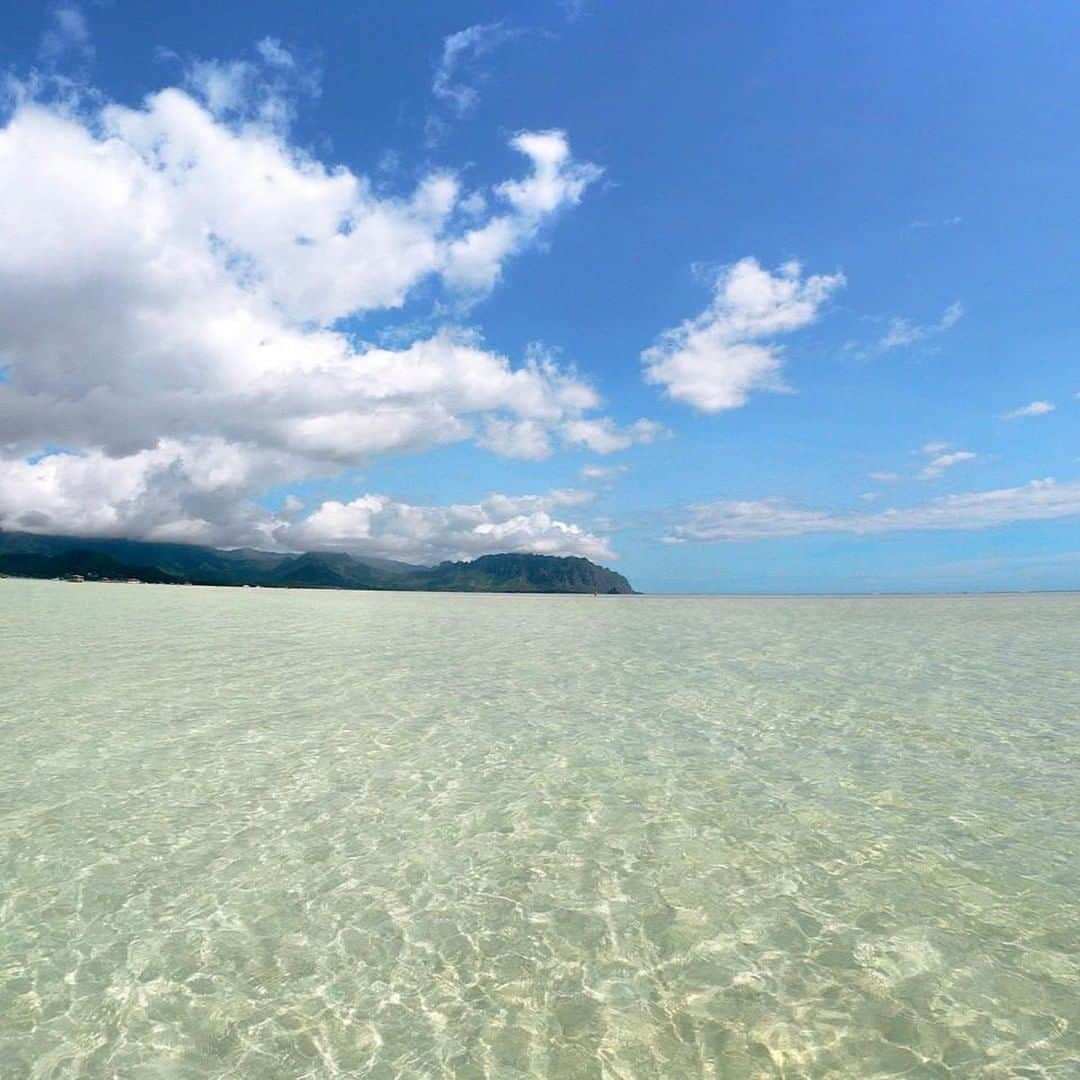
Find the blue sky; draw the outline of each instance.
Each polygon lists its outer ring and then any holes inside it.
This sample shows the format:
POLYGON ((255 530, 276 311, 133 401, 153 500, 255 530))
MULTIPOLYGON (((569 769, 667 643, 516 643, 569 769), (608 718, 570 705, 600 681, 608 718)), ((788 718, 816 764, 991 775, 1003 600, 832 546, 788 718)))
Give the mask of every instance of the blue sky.
POLYGON ((108 4, 8 9, 0 49, 6 82, 0 139, 0 441, 0 527, 294 547, 328 547, 420 561, 508 549, 589 555, 621 569, 647 591, 869 591, 1080 587, 1080 333, 1076 316, 1077 38, 1080 12, 1071 4, 705 4, 108 4))

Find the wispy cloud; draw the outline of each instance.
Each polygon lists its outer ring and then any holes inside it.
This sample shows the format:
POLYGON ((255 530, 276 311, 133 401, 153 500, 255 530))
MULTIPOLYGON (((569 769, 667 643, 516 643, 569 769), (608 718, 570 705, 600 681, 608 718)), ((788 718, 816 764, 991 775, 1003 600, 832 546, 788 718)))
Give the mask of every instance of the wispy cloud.
MULTIPOLYGON (((978 456, 975 452, 961 450, 939 453, 935 451, 923 451, 933 455, 920 473, 921 479, 932 479, 941 475, 946 469, 963 462, 973 460, 978 456)), ((927 444, 939 448, 944 450, 944 444, 927 444)))
POLYGON ((627 465, 614 465, 610 466, 600 465, 584 465, 580 471, 580 475, 583 480, 598 482, 609 482, 624 474, 629 470, 627 465))
POLYGON ((186 88, 202 101, 214 117, 225 122, 250 121, 284 132, 294 119, 297 101, 306 98, 316 98, 320 95, 322 73, 317 65, 299 63, 293 54, 276 39, 267 37, 258 41, 254 48, 255 58, 226 60, 194 58, 185 64, 184 81, 186 88))
POLYGON ((441 56, 432 83, 432 91, 435 97, 447 104, 460 116, 475 106, 479 99, 479 92, 475 84, 484 74, 476 69, 476 62, 521 32, 508 28, 501 22, 483 24, 476 24, 444 38, 441 56))
POLYGON ((925 325, 917 325, 902 317, 895 317, 891 320, 887 331, 878 342, 880 348, 891 349, 910 345, 945 332, 957 324, 964 314, 964 307, 958 300, 947 307, 937 322, 925 325))
POLYGON ((829 533, 865 535, 924 530, 968 530, 990 528, 1023 521, 1059 519, 1080 516, 1080 481, 1061 483, 1050 478, 1033 481, 1023 486, 942 496, 922 505, 906 508, 891 508, 872 513, 844 513, 799 507, 784 499, 726 500, 691 505, 687 510, 686 520, 674 526, 663 540, 667 543, 747 541, 829 533))
POLYGON ((557 0, 558 6, 562 9, 565 18, 568 23, 576 22, 586 14, 588 5, 586 0, 557 0))
POLYGON ((67 55, 83 61, 89 61, 93 59, 95 52, 86 18, 80 9, 72 4, 60 4, 52 10, 50 24, 42 36, 38 51, 39 58, 46 63, 54 63, 67 55))
POLYGON ((1055 405, 1049 401, 1037 400, 1023 406, 1002 414, 1002 418, 1008 420, 1045 415, 1055 410, 1055 405))
MULTIPOLYGON (((473 25, 449 35, 443 41, 442 50, 434 73, 431 89, 435 100, 455 118, 461 118, 480 102, 480 86, 488 76, 480 61, 508 42, 524 33, 520 28, 509 27, 501 21, 473 25)), ((449 126, 445 112, 432 111, 427 118, 426 133, 429 144, 438 143, 447 133, 449 126)))
POLYGON ((886 483, 894 482, 900 479, 899 473, 890 471, 873 471, 868 474, 868 478, 877 482, 886 483))
POLYGON ((964 219, 960 216, 953 216, 942 219, 916 219, 909 223, 907 227, 910 230, 921 230, 939 228, 955 227, 963 223, 964 219))

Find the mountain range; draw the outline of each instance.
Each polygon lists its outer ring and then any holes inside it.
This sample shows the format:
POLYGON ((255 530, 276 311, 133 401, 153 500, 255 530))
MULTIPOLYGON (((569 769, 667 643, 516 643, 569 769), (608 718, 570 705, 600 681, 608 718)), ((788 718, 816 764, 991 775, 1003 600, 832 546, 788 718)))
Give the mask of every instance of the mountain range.
POLYGON ((583 558, 513 553, 485 555, 470 561, 427 566, 336 552, 278 553, 249 548, 227 550, 188 544, 50 535, 0 530, 0 576, 135 581, 152 583, 369 590, 631 594, 634 590, 624 576, 583 558))

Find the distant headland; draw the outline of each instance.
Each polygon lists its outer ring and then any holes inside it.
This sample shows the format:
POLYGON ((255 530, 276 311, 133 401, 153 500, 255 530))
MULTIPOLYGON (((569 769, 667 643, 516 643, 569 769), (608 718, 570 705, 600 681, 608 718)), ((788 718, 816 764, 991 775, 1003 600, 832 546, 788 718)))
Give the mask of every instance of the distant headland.
POLYGON ((334 552, 280 553, 248 548, 227 550, 195 545, 110 538, 92 538, 0 531, 0 576, 91 581, 121 581, 215 586, 400 591, 633 594, 634 590, 624 576, 582 557, 511 553, 485 555, 467 562, 444 562, 432 567, 334 552))

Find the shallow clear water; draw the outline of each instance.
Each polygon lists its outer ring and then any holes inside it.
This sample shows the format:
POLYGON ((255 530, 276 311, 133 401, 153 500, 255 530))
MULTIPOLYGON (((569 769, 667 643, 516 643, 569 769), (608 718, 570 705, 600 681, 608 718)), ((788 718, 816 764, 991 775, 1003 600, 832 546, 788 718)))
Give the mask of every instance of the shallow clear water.
POLYGON ((832 599, 681 599, 328 593, 49 583, 0 580, 0 1077, 613 1077, 1073 1077, 1080 1074, 1080 596, 832 599))

